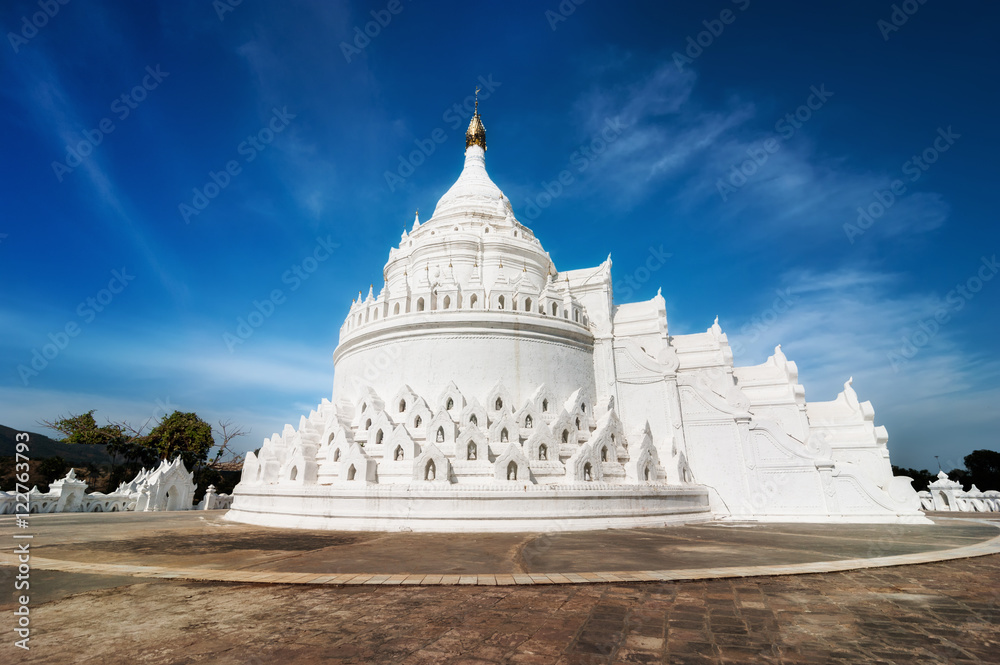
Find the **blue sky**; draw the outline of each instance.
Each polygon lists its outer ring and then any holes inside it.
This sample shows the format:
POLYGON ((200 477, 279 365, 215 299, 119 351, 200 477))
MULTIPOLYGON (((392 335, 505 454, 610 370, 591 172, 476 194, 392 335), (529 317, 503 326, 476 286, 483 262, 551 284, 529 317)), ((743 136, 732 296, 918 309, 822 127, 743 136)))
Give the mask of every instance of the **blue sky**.
POLYGON ((742 365, 761 363, 778 343, 799 368, 808 400, 831 400, 851 375, 860 398, 872 400, 897 465, 953 468, 974 448, 998 449, 1000 279, 993 279, 1000 242, 995 214, 998 46, 993 32, 1000 10, 990 3, 905 3, 875 2, 520 2, 488 3, 192 1, 51 4, 4 2, 0 100, 4 211, 0 224, 0 424, 38 430, 37 420, 96 408, 100 416, 142 421, 176 408, 253 427, 240 446, 248 450, 330 394, 337 332, 354 294, 380 284, 384 260, 417 209, 428 212, 460 172, 469 96, 478 84, 489 145, 488 170, 562 270, 594 266, 611 253, 619 300, 648 299, 662 286, 672 334, 704 331, 718 315, 742 365), (241 344, 226 338, 258 307, 268 315, 241 344), (565 170, 568 183, 551 199, 546 192, 565 170), (649 273, 646 260, 665 252, 671 256, 649 273))

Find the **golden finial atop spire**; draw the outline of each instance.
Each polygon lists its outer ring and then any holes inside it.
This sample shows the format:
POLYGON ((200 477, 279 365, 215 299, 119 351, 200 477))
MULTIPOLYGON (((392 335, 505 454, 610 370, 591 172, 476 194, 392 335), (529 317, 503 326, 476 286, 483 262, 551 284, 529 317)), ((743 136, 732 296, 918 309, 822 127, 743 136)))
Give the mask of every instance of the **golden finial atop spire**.
POLYGON ((478 97, 479 87, 476 88, 475 109, 474 114, 470 122, 466 135, 466 145, 467 149, 472 145, 479 145, 485 152, 486 148, 486 131, 478 111, 478 97))

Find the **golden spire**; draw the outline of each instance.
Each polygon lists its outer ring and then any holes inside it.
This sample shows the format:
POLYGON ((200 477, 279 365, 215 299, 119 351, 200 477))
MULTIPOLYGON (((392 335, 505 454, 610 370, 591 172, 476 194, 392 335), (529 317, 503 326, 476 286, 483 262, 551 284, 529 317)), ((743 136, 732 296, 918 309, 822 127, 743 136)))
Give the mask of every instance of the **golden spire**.
POLYGON ((478 111, 478 95, 479 89, 477 86, 476 91, 475 110, 466 133, 466 147, 468 148, 472 145, 479 145, 485 152, 486 148, 486 131, 478 111))

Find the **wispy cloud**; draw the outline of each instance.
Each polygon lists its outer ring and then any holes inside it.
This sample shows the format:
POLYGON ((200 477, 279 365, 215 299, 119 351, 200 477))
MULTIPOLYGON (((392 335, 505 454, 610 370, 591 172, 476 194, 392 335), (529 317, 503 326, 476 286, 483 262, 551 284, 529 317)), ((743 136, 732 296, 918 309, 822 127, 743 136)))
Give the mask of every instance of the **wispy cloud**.
MULTIPOLYGON (((810 137, 808 121, 786 139, 774 129, 784 114, 763 118, 756 103, 733 95, 720 107, 709 106, 697 94, 697 75, 691 70, 681 74, 671 63, 662 63, 639 74, 619 63, 624 82, 598 83, 578 100, 575 107, 582 136, 597 136, 607 118, 618 118, 627 128, 621 138, 610 144, 586 175, 589 185, 580 192, 599 192, 617 207, 634 207, 650 196, 661 194, 666 181, 672 180, 678 185, 672 202, 678 210, 702 215, 728 226, 754 218, 755 223, 743 232, 771 235, 777 231, 807 232, 825 241, 835 236, 850 244, 842 226, 858 220, 857 208, 870 206, 876 191, 886 191, 893 180, 903 177, 899 171, 871 172, 855 168, 846 156, 819 150, 810 137), (723 197, 718 183, 732 186, 728 175, 750 159, 748 150, 760 154, 764 140, 775 139, 779 147, 760 164, 750 163, 753 173, 723 197), (826 229, 820 237, 815 235, 815 229, 826 229)), ((951 208, 941 194, 924 190, 904 177, 907 189, 865 232, 867 239, 911 236, 932 231, 945 224, 951 208)), ((814 88, 804 87, 802 102, 809 100, 814 88)), ((763 99, 760 108, 774 107, 774 100, 763 99)), ((824 105, 839 103, 834 94, 824 105)))
MULTIPOLYGON (((87 117, 78 110, 80 106, 63 83, 63 75, 39 47, 20 56, 26 61, 21 67, 11 68, 16 73, 15 81, 8 93, 22 105, 26 117, 33 119, 36 131, 41 135, 50 137, 51 161, 64 161, 67 146, 75 146, 84 140, 82 131, 94 128, 103 116, 87 117)), ((50 186, 54 193, 64 197, 66 188, 83 193, 97 214, 95 216, 113 228, 116 233, 124 232, 131 242, 137 254, 168 291, 176 295, 184 293, 186 287, 164 266, 162 248, 154 249, 154 243, 144 228, 144 219, 117 185, 103 161, 105 152, 98 145, 72 172, 63 176, 65 182, 59 183, 54 175, 50 186), (86 179, 80 184, 70 181, 81 178, 86 179)))
MULTIPOLYGON (((866 208, 876 201, 875 192, 886 192, 898 173, 864 173, 853 171, 845 159, 821 157, 809 138, 794 136, 786 142, 746 179, 745 184, 726 194, 726 201, 722 200, 719 183, 731 185, 730 174, 750 159, 748 150, 759 150, 768 136, 749 133, 744 136, 729 136, 704 154, 705 158, 678 197, 678 202, 688 209, 709 203, 722 220, 756 219, 755 227, 770 234, 777 229, 794 231, 824 229, 823 240, 835 239, 851 244, 843 225, 858 223, 858 207, 866 208)), ((951 208, 940 193, 913 191, 894 198, 893 204, 864 231, 868 238, 893 238, 932 231, 944 225, 951 208)))
POLYGON ((583 137, 597 137, 610 117, 626 127, 620 139, 608 145, 607 150, 594 161, 586 179, 602 192, 614 193, 613 198, 618 205, 632 205, 664 179, 693 167, 722 135, 752 118, 753 106, 735 99, 724 109, 703 109, 694 99, 695 75, 690 71, 681 74, 671 63, 663 63, 644 74, 616 83, 597 85, 581 96, 574 106, 583 137))

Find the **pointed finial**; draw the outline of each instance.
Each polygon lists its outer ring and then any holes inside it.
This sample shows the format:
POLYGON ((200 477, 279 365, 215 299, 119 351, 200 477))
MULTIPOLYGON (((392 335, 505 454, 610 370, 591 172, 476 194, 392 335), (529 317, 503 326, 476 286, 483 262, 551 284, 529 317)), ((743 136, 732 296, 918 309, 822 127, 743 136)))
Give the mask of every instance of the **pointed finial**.
POLYGON ((479 145, 485 152, 486 148, 486 132, 478 111, 478 95, 479 89, 477 86, 476 91, 475 111, 466 133, 466 146, 467 150, 471 145, 479 145))

